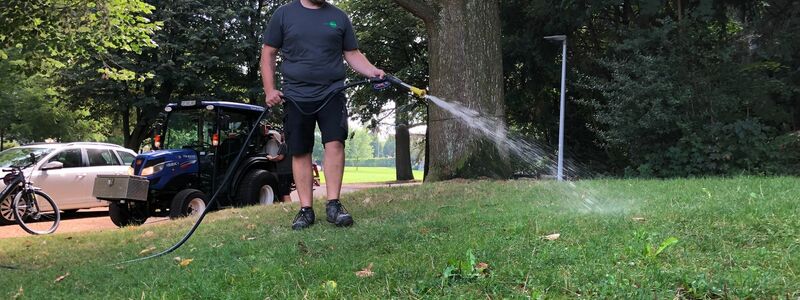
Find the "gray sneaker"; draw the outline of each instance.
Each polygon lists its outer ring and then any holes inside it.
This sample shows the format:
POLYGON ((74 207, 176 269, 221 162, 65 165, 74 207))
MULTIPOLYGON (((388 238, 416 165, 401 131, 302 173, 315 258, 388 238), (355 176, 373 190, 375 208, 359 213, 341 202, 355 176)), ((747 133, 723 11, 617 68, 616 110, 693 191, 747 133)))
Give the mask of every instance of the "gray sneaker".
POLYGON ((292 230, 301 230, 309 227, 314 224, 315 219, 315 215, 313 209, 301 209, 296 216, 292 223, 292 230))
POLYGON ((327 221, 341 227, 345 227, 353 225, 354 222, 352 217, 338 200, 330 200, 326 205, 327 221))

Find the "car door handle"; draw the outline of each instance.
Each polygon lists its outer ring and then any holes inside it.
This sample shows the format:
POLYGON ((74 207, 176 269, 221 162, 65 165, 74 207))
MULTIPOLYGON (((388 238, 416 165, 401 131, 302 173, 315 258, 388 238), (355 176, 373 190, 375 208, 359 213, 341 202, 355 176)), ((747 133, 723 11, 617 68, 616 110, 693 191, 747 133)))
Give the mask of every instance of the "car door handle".
POLYGON ((83 174, 78 174, 76 177, 80 179, 84 178, 88 175, 85 173, 83 174))

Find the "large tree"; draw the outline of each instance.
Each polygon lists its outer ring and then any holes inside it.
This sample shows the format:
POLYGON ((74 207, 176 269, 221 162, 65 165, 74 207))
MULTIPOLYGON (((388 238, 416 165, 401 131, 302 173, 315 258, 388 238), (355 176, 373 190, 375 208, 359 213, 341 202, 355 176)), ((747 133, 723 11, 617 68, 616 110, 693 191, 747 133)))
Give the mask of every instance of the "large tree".
MULTIPOLYGON (((456 101, 504 124, 505 114, 503 87, 501 40, 501 24, 498 0, 394 0, 401 6, 424 21, 427 30, 430 73, 430 93, 449 101, 456 101)), ((427 145, 429 158, 426 162, 426 180, 443 180, 458 177, 476 177, 483 176, 504 177, 508 175, 507 157, 498 148, 447 112, 429 103, 427 145)))

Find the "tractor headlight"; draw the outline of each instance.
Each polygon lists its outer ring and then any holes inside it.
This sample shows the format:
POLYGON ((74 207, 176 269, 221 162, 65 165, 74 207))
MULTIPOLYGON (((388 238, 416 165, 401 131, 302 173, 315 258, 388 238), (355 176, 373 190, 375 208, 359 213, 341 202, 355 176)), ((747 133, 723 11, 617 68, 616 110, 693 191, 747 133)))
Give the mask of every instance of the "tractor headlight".
POLYGON ((165 162, 163 162, 149 167, 143 168, 141 172, 141 176, 149 176, 157 173, 163 170, 164 166, 165 166, 165 162))

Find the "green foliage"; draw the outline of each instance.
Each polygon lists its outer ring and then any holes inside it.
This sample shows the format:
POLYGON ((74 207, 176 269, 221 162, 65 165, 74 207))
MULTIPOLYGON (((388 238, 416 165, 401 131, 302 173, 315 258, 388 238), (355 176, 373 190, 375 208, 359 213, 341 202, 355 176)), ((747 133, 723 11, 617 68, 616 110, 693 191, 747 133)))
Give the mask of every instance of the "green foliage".
POLYGON ((558 109, 561 59, 559 45, 548 43, 541 37, 554 34, 567 34, 569 43, 567 85, 566 135, 567 155, 585 163, 587 169, 615 174, 658 177, 750 173, 796 173, 797 168, 787 167, 799 163, 791 156, 798 150, 777 151, 780 137, 800 130, 800 60, 795 54, 800 52, 800 43, 794 36, 800 35, 800 2, 784 0, 760 1, 611 1, 567 2, 553 1, 502 1, 504 67, 509 125, 513 129, 543 144, 554 146, 557 142, 558 109))
POLYGON ((125 68, 121 68, 108 58, 107 53, 118 50, 140 53, 143 49, 157 46, 151 39, 151 35, 159 29, 160 23, 150 21, 146 16, 153 12, 154 7, 141 0, 104 0, 94 1, 72 0, 36 0, 32 1, 10 0, 0 3, 0 19, 4 23, 0 32, 0 58, 6 57, 9 50, 17 52, 16 59, 24 60, 27 71, 48 73, 55 69, 62 69, 73 63, 78 59, 92 57, 103 61, 103 65, 100 69, 108 76, 112 77, 128 72, 125 68))
POLYGON ((347 140, 345 150, 345 156, 346 160, 355 161, 356 166, 361 159, 368 159, 373 158, 374 150, 372 144, 374 137, 367 131, 362 129, 355 131, 351 134, 351 138, 347 140))
POLYGON ((48 139, 66 142, 71 141, 103 141, 109 133, 107 120, 102 118, 90 118, 88 110, 73 110, 59 100, 57 91, 51 87, 51 80, 43 75, 25 75, 20 67, 7 60, 0 60, 0 138, 5 141, 14 140, 18 143, 24 144, 36 141, 42 142, 48 139))
MULTIPOLYGON (((155 32, 151 37, 158 48, 144 48, 138 53, 119 49, 112 51, 103 59, 93 58, 82 60, 65 71, 62 84, 69 87, 70 102, 73 106, 89 108, 93 114, 113 117, 121 128, 126 146, 137 149, 143 140, 150 136, 151 126, 164 105, 168 102, 191 98, 200 100, 240 102, 263 105, 263 91, 259 69, 261 42, 260 37, 266 23, 275 9, 287 1, 265 1, 253 0, 231 1, 191 1, 187 0, 171 1, 152 0, 147 2, 154 7, 151 18, 161 24, 163 29, 155 32), (136 80, 121 81, 93 75, 97 69, 103 68, 107 61, 138 74, 136 80)), ((273 116, 277 122, 281 112, 277 108, 273 116)), ((131 79, 131 73, 120 73, 120 77, 131 79)))
POLYGON ((345 163, 346 166, 370 167, 380 167, 395 168, 395 158, 371 158, 369 159, 359 159, 358 161, 354 160, 346 160, 345 163))
POLYGON ((736 58, 741 55, 730 40, 737 36, 716 29, 713 22, 696 21, 689 24, 666 22, 659 27, 631 31, 620 44, 610 47, 609 57, 597 60, 609 75, 581 77, 579 86, 599 93, 600 97, 581 102, 594 109, 598 135, 609 148, 618 150, 630 163, 629 173, 644 176, 679 176, 709 174, 762 173, 772 171, 767 168, 776 155, 770 144, 781 126, 791 121, 792 116, 778 105, 775 98, 785 87, 781 82, 773 79, 761 66, 743 63, 736 58))

